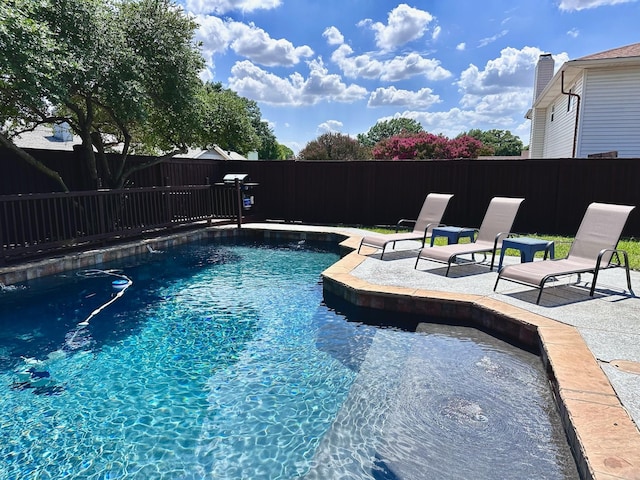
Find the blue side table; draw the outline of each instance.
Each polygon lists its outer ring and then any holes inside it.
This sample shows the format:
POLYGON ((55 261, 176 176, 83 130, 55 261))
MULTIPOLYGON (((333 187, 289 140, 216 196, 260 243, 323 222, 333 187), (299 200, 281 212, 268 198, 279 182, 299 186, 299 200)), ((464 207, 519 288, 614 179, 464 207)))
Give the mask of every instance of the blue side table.
POLYGON ((454 227, 434 227, 431 234, 431 239, 430 246, 433 247, 435 238, 440 237, 446 237, 448 244, 454 244, 459 242, 460 238, 469 238, 472 243, 474 240, 476 230, 472 228, 454 227))
POLYGON ((550 258, 553 259, 555 254, 554 247, 554 242, 546 240, 527 237, 515 237, 511 238, 507 238, 502 241, 501 253, 498 267, 498 271, 501 270, 505 252, 508 248, 519 250, 521 255, 521 262, 532 262, 536 252, 548 250, 550 258))

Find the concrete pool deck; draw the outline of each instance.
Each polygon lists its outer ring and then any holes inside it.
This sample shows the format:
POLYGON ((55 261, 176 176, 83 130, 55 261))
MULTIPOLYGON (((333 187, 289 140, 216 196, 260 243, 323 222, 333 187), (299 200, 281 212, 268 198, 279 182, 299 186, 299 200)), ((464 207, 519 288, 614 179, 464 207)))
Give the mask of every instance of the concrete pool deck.
MULTIPOLYGON (((595 297, 589 297, 588 290, 582 287, 565 283, 545 289, 540 305, 535 304, 537 292, 531 288, 504 281, 493 291, 497 273, 484 265, 453 266, 448 278, 442 264, 422 260, 414 270, 417 242, 400 242, 397 250, 385 252, 384 261, 372 248, 356 253, 363 231, 350 228, 317 227, 295 224, 261 223, 243 225, 243 234, 266 239, 339 240, 344 257, 322 273, 324 290, 360 307, 417 314, 472 325, 537 349, 545 366, 581 477, 587 479, 640 479, 640 364, 640 299, 625 292, 624 270, 618 269, 606 270, 600 274, 595 297)), ((208 228, 158 239, 153 239, 36 262, 21 268, 0 268, 0 283, 10 284, 66 270, 89 267, 95 264, 210 237, 238 236, 238 230, 232 226, 208 228)), ((632 272, 632 285, 640 290, 640 272, 632 272)), ((505 263, 518 262, 517 257, 505 257, 505 263)))

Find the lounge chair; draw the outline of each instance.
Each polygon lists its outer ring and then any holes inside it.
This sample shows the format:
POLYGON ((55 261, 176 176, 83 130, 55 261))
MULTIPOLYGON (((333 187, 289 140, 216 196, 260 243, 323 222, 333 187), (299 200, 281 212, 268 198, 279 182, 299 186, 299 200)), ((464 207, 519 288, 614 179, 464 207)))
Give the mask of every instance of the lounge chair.
POLYGON ((593 273, 593 278, 590 290, 590 297, 594 295, 598 274, 601 269, 620 266, 620 255, 622 254, 626 271, 627 284, 629 291, 633 294, 631 284, 627 253, 616 248, 623 229, 630 213, 636 207, 630 206, 599 203, 592 203, 588 207, 566 258, 555 260, 548 260, 505 266, 499 273, 494 288, 494 292, 501 278, 540 289, 535 303, 539 304, 543 289, 547 281, 558 276, 586 273, 593 273), (616 262, 612 262, 615 256, 616 262))
POLYGON ((494 197, 490 203, 476 237, 475 242, 463 244, 456 244, 424 248, 420 250, 414 268, 417 268, 420 259, 424 259, 448 264, 445 276, 448 276, 451 265, 456 262, 459 256, 469 254, 473 256, 471 260, 464 259, 464 263, 480 263, 475 261, 475 254, 483 253, 486 260, 486 253, 491 252, 492 256, 490 268, 492 271, 495 260, 496 250, 501 249, 502 239, 508 237, 520 205, 524 199, 518 198, 494 197))
POLYGON ((396 226, 396 233, 383 235, 381 234, 366 236, 362 239, 358 250, 358 254, 363 245, 374 247, 378 249, 382 249, 381 258, 382 259, 387 245, 391 242, 394 249, 397 241, 416 240, 422 241, 423 248, 426 240, 430 235, 431 231, 435 226, 439 226, 442 218, 450 200, 454 196, 450 194, 429 193, 425 199, 417 220, 413 220, 401 219, 396 226), (398 232, 400 226, 408 224, 413 226, 412 232, 398 232))

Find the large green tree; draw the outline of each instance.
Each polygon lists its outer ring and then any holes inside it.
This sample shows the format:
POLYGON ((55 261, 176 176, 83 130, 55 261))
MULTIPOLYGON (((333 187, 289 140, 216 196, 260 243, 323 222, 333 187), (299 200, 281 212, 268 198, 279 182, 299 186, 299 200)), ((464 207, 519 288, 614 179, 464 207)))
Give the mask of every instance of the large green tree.
POLYGON ((317 139, 310 142, 299 152, 299 158, 305 160, 365 160, 371 158, 371 152, 369 148, 362 145, 356 140, 346 135, 339 133, 326 133, 319 136, 317 139))
POLYGON ((508 130, 502 130, 494 129, 485 131, 478 129, 473 129, 460 135, 460 136, 467 135, 481 141, 485 148, 479 155, 513 156, 519 156, 524 148, 523 144, 519 137, 514 135, 508 130))
POLYGON ((415 120, 403 117, 391 119, 377 122, 366 134, 358 134, 357 139, 361 144, 368 147, 372 147, 382 140, 387 139, 402 134, 416 134, 424 131, 422 125, 415 120))
POLYGON ((259 148, 261 140, 253 124, 260 124, 260 112, 255 102, 240 96, 232 90, 224 89, 220 83, 206 83, 202 95, 203 103, 201 133, 201 147, 210 148, 215 144, 226 150, 234 151, 244 155, 259 148))
POLYGON ((66 121, 82 139, 81 155, 92 186, 98 186, 99 177, 109 187, 121 187, 133 172, 160 162, 194 145, 205 143, 198 125, 202 120, 202 83, 198 76, 205 64, 194 38, 196 24, 171 0, 0 0, 0 46, 3 52, 0 59, 0 143, 18 153, 20 157, 57 181, 63 190, 68 190, 64 180, 14 144, 14 137, 39 125, 66 121), (148 162, 134 165, 127 161, 133 152, 154 155, 148 162), (116 162, 109 162, 105 155, 110 152, 116 152, 116 162))
POLYGON ((293 159, 295 156, 293 150, 285 145, 279 143, 278 146, 278 154, 277 159, 282 160, 293 159))

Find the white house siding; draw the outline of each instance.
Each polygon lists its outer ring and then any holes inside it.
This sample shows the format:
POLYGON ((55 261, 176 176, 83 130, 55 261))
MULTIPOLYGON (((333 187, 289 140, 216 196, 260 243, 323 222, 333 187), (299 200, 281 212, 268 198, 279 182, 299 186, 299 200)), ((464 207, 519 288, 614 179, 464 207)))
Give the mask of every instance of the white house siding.
POLYGON ((591 70, 587 72, 585 84, 584 99, 582 106, 581 124, 577 157, 586 157, 590 154, 617 151, 618 157, 635 158, 640 158, 640 67, 612 70, 591 70))
POLYGON ((532 113, 531 126, 529 153, 529 158, 535 159, 538 158, 543 158, 544 136, 546 123, 546 109, 534 109, 532 113))
MULTIPOLYGON (((568 158, 573 157, 573 147, 577 104, 576 99, 561 93, 547 109, 547 121, 543 154, 543 158, 568 158), (567 106, 570 100, 571 106, 568 111, 567 106), (553 121, 551 121, 551 113, 553 107, 553 121)), ((574 85, 565 85, 565 92, 570 90, 574 93, 581 95, 582 91, 582 79, 580 76, 574 85)))

